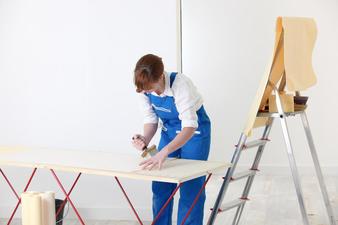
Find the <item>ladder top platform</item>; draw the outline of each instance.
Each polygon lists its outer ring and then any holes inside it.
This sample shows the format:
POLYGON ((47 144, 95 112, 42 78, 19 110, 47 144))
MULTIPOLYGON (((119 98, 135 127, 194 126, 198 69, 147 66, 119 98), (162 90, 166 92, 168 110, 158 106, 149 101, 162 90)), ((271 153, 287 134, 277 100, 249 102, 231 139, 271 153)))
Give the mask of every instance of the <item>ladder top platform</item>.
MULTIPOLYGON (((280 117, 280 113, 276 112, 258 112, 257 115, 257 117, 275 117, 279 118, 280 117)), ((290 116, 294 116, 302 113, 305 111, 297 111, 293 112, 284 112, 283 116, 284 114, 286 117, 290 116)))

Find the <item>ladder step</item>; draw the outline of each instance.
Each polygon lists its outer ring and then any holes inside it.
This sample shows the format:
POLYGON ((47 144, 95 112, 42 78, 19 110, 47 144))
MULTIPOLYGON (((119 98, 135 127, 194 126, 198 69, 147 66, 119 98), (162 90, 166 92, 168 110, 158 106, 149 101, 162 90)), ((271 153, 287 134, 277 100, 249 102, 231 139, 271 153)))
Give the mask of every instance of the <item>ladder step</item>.
POLYGON ((236 174, 235 174, 232 176, 230 181, 236 181, 250 176, 254 176, 256 174, 256 170, 248 170, 246 171, 240 172, 236 174))
POLYGON ((231 201, 221 205, 220 209, 219 207, 219 212, 223 212, 239 206, 243 204, 248 200, 246 199, 237 199, 232 201, 231 201))
POLYGON ((247 149, 259 146, 262 146, 266 144, 269 140, 267 139, 258 139, 260 140, 256 140, 248 142, 244 145, 243 149, 247 149))

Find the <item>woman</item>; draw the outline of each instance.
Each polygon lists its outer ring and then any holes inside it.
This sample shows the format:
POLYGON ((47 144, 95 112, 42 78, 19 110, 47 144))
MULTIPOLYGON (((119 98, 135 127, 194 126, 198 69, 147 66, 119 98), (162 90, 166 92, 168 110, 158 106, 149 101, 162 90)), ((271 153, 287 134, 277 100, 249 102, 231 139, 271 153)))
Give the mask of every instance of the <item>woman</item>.
MULTIPOLYGON (((138 134, 134 135, 132 143, 136 149, 141 150, 148 145, 156 132, 160 118, 162 124, 161 139, 158 147, 159 152, 140 164, 143 169, 161 168, 164 162, 167 157, 174 157, 188 159, 207 160, 209 154, 210 144, 210 120, 203 106, 202 98, 189 78, 182 74, 166 72, 161 58, 155 55, 149 54, 140 58, 136 65, 134 72, 134 82, 141 99, 142 106, 144 113, 144 128, 143 135, 138 134)), ((205 181, 205 177, 201 177, 185 182, 180 189, 180 196, 178 210, 178 223, 180 225, 200 189, 205 181)), ((154 219, 177 185, 173 183, 159 182, 152 182, 153 202, 153 214, 154 219)), ((198 201, 185 223, 193 225, 202 225, 203 221, 203 214, 205 198, 206 198, 204 190, 198 201)), ((158 220, 156 224, 165 225, 172 225, 172 217, 173 201, 171 201, 158 220)))

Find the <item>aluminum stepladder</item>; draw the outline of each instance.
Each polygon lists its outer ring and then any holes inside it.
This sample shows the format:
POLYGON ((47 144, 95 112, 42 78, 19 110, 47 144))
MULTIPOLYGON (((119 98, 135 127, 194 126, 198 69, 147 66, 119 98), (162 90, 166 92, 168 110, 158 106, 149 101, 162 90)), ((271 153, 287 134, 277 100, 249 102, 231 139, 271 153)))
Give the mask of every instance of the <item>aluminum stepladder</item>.
MULTIPOLYGON (((283 112, 281 100, 279 92, 275 86, 274 90, 276 97, 277 113, 258 113, 256 117, 269 117, 268 121, 264 129, 261 139, 247 142, 247 137, 243 132, 241 135, 232 158, 232 167, 228 169, 225 176, 207 224, 210 225, 214 224, 216 217, 218 213, 227 211, 236 207, 236 212, 232 224, 234 225, 238 225, 245 205, 248 199, 248 196, 257 171, 262 154, 268 139, 269 134, 274 120, 279 119, 281 123, 284 138, 288 157, 299 204, 304 225, 309 225, 309 221, 307 216, 300 180, 297 168, 287 124, 286 117, 300 115, 305 132, 312 157, 317 177, 328 216, 329 217, 330 225, 337 225, 329 199, 323 176, 316 151, 313 139, 307 118, 305 110, 291 113, 287 113, 283 112), (253 163, 250 170, 238 173, 234 173, 242 151, 245 149, 253 148, 258 146, 258 149, 253 163), (222 202, 230 183, 245 178, 247 179, 244 189, 240 198, 224 204, 222 202)), ((299 91, 295 94, 299 95, 299 91)))

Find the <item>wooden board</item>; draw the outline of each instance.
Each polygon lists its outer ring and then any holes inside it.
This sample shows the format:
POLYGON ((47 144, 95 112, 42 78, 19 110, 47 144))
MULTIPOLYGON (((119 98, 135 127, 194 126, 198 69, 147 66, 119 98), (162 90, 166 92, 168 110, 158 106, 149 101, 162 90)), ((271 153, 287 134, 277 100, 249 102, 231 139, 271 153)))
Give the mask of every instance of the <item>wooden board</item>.
POLYGON ((273 56, 268 65, 268 67, 262 79, 249 112, 248 118, 243 131, 246 136, 250 136, 252 129, 258 126, 264 126, 268 122, 268 118, 257 120, 257 114, 266 104, 273 90, 274 85, 281 91, 286 88, 290 91, 299 91, 304 90, 316 83, 316 78, 312 66, 312 54, 317 34, 316 29, 316 25, 313 19, 309 18, 285 17, 279 17, 276 22, 276 32, 273 56), (279 84, 282 78, 282 82, 278 88, 278 82, 279 84))
POLYGON ((0 166, 13 166, 35 168, 53 169, 57 171, 64 171, 97 175, 124 177, 126 178, 177 183, 187 181, 213 172, 217 170, 224 170, 232 165, 230 163, 195 160, 168 158, 164 164, 162 170, 154 169, 150 171, 141 169, 138 165, 144 159, 140 157, 140 153, 132 149, 127 154, 117 154, 112 152, 102 151, 86 151, 58 149, 37 148, 15 147, 0 147, 0 166))
POLYGON ((317 31, 316 24, 314 19, 308 18, 291 18, 287 17, 283 18, 284 40, 285 50, 284 57, 285 62, 286 84, 288 91, 300 91, 305 90, 310 87, 316 84, 317 80, 312 64, 312 56, 315 43, 317 36, 317 31))

